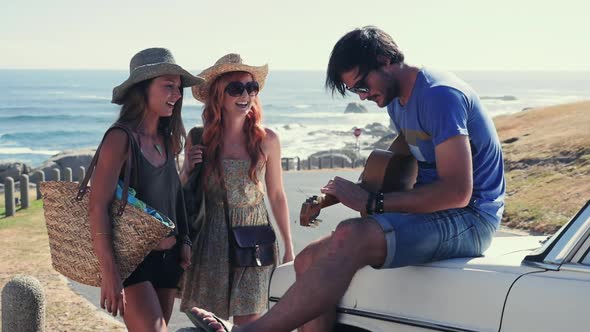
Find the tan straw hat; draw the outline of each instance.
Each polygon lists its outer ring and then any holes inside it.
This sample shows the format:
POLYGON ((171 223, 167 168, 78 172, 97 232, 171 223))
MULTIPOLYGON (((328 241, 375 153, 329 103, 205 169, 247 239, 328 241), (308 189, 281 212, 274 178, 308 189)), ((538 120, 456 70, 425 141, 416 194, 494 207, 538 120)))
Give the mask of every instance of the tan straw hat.
POLYGON ((128 79, 118 86, 113 89, 112 103, 121 105, 124 97, 128 89, 135 84, 145 80, 151 79, 163 75, 180 75, 182 87, 192 86, 203 83, 203 78, 191 74, 177 64, 172 54, 168 49, 162 48, 149 48, 139 52, 133 56, 130 62, 130 75, 128 79))
POLYGON ((222 57, 212 66, 202 71, 198 76, 202 77, 205 81, 204 83, 197 86, 192 87, 193 96, 198 100, 202 102, 206 102, 211 84, 221 75, 230 72, 242 71, 250 73, 253 76, 254 80, 258 82, 260 90, 263 88, 268 71, 268 65, 266 64, 262 66, 253 66, 245 65, 240 55, 235 53, 230 53, 222 57))

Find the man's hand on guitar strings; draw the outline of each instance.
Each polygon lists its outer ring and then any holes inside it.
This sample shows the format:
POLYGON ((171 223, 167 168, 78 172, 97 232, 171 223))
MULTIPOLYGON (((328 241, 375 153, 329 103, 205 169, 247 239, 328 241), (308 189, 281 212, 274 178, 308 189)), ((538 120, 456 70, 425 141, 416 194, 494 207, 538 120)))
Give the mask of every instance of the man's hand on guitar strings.
POLYGON ((357 184, 343 178, 337 176, 326 184, 320 191, 325 194, 329 194, 334 196, 344 205, 356 211, 360 212, 365 210, 367 200, 369 195, 367 191, 363 189, 357 184))

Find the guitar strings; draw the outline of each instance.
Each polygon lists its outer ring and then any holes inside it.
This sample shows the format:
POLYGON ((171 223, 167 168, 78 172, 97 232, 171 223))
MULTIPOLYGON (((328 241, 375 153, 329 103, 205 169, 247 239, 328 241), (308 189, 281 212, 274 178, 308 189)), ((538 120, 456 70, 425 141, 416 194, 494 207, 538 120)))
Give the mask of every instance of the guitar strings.
POLYGON ((298 192, 299 192, 305 196, 309 196, 299 187, 296 188, 298 192))

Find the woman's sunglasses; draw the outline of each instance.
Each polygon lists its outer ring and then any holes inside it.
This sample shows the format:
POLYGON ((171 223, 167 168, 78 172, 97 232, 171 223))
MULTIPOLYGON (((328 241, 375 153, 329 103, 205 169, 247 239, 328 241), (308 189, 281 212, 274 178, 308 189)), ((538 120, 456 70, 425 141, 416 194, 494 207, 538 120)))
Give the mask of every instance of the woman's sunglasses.
POLYGON ((235 81, 230 83, 226 86, 225 90, 230 96, 235 97, 241 96, 245 89, 249 95, 257 96, 259 90, 259 84, 255 81, 251 81, 244 84, 238 81, 235 81))

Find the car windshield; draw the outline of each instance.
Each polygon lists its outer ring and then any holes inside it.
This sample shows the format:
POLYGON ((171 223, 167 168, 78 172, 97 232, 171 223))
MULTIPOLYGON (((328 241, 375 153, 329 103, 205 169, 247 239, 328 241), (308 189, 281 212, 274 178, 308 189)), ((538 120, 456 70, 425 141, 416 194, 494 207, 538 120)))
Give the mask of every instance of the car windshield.
POLYGON ((581 237, 586 237, 588 229, 590 229, 590 200, 584 206, 569 222, 564 225, 553 235, 544 240, 542 246, 536 250, 530 255, 525 258, 525 260, 534 261, 561 265, 566 257, 580 241, 585 240, 581 237))

